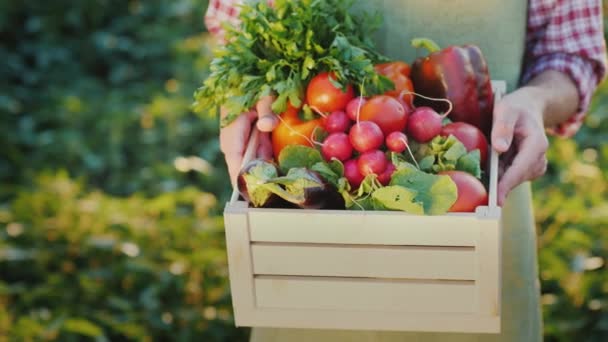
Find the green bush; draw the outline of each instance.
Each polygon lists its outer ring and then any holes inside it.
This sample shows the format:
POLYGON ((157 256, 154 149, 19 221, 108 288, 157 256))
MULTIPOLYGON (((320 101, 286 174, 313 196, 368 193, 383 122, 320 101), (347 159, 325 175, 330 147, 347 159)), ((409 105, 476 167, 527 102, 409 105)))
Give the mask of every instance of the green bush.
POLYGON ((0 1, 0 79, 9 81, 0 83, 0 210, 0 341, 57 340, 126 340, 141 341, 162 340, 243 341, 248 331, 235 328, 232 318, 220 211, 230 189, 217 143, 217 120, 197 117, 189 110, 194 91, 207 72, 209 38, 204 31, 203 20, 206 1, 191 0, 167 1, 123 1, 113 0, 76 2, 64 0, 43 2, 31 1, 0 1))
POLYGON ((606 341, 608 337, 608 275, 606 264, 608 257, 608 157, 608 146, 605 135, 608 130, 608 83, 605 83, 598 91, 585 125, 574 139, 552 139, 548 157, 550 162, 547 174, 534 183, 535 214, 539 233, 539 257, 546 341, 582 341, 593 342, 606 341))
POLYGON ((21 190, 9 208, 0 211, 0 222, 6 225, 0 236, 0 275, 0 337, 4 332, 10 341, 35 340, 71 341, 87 337, 97 341, 135 340, 140 341, 164 340, 187 341, 234 341, 244 337, 245 332, 235 330, 231 312, 222 222, 215 212, 217 204, 215 196, 192 187, 186 187, 173 192, 150 197, 137 194, 122 198, 108 196, 100 191, 85 189, 84 182, 71 180, 65 172, 38 175, 33 190, 21 190))

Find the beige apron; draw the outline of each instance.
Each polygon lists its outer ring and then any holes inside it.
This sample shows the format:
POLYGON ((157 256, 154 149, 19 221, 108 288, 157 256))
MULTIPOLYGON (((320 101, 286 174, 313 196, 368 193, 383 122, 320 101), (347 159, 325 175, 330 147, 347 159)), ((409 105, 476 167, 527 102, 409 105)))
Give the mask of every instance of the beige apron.
MULTIPOLYGON (((453 44, 475 43, 481 48, 488 61, 492 79, 507 80, 510 90, 514 89, 519 77, 524 47, 527 10, 527 0, 373 0, 369 1, 358 1, 358 6, 375 9, 383 14, 384 24, 377 36, 378 45, 384 53, 394 58, 412 62, 418 53, 408 45, 413 37, 430 37, 442 46, 453 44)), ((536 238, 531 203, 530 185, 526 182, 511 193, 503 209, 502 282, 502 334, 420 333, 262 328, 253 328, 251 342, 417 342, 443 341, 456 342, 487 341, 530 342, 541 341, 542 325, 539 298, 540 293, 537 278, 536 238)))

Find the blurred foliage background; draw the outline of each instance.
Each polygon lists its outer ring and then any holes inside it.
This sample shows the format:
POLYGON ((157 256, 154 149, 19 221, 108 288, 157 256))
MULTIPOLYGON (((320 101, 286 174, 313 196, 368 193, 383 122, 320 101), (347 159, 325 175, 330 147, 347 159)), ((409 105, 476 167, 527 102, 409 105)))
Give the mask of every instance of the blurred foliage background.
MULTIPOLYGON (((0 341, 151 341, 155 340, 246 341, 248 330, 234 328, 231 312, 221 211, 230 191, 218 145, 216 120, 194 116, 189 109, 193 92, 207 72, 211 43, 202 22, 206 0, 128 0, 69 1, 1 0, 0 6, 0 341)), ((585 127, 571 140, 552 138, 548 175, 534 183, 546 341, 608 341, 608 229, 608 84, 599 89, 585 127)))

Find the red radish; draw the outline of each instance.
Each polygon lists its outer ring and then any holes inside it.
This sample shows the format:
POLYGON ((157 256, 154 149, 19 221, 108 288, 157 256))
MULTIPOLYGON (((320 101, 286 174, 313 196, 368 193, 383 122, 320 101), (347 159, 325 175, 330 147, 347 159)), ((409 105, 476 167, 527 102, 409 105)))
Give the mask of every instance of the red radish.
POLYGON ((385 136, 394 131, 403 131, 407 124, 409 113, 404 108, 399 101, 392 97, 385 95, 379 95, 369 99, 361 109, 360 120, 365 121, 374 121, 381 129, 385 136))
POLYGON ((453 135, 456 138, 461 142, 469 152, 479 148, 480 154, 481 167, 485 169, 488 152, 488 141, 480 129, 470 124, 463 122, 453 122, 442 127, 440 135, 445 136, 453 135))
POLYGON ((324 123, 325 130, 329 133, 344 132, 349 128, 351 124, 350 120, 344 111, 337 111, 333 112, 325 118, 324 123))
POLYGON ((384 136, 379 126, 373 122, 369 121, 362 121, 352 126, 349 132, 350 143, 354 149, 361 153, 377 149, 381 146, 384 141, 384 136))
POLYGON ((354 91, 352 86, 348 85, 345 92, 339 88, 335 87, 331 80, 337 81, 335 75, 325 72, 319 74, 312 78, 307 87, 306 92, 306 102, 314 109, 326 113, 345 109, 347 104, 354 96, 354 91))
POLYGON ((440 134, 442 126, 442 116, 437 113, 436 111, 429 107, 418 107, 410 116, 408 120, 408 125, 407 129, 408 135, 415 139, 417 142, 425 143, 431 140, 436 136, 440 134))
POLYGON ((406 112, 411 114, 413 112, 414 108, 412 103, 410 102, 412 101, 407 102, 403 100, 403 97, 398 97, 396 98, 403 107, 406 112))
POLYGON ((378 176, 378 180, 381 184, 385 186, 389 184, 391 180, 392 175, 396 170, 396 169, 395 165, 391 162, 389 162, 384 172, 383 172, 378 176))
POLYGON ((400 153, 406 150, 408 144, 408 140, 407 136, 403 133, 398 131, 396 131, 389 134, 386 138, 386 145, 388 149, 394 152, 400 153))
POLYGON ((382 151, 378 150, 374 150, 363 153, 359 156, 358 163, 359 170, 361 174, 365 175, 373 174, 380 175, 386 170, 388 162, 385 155, 382 151))
POLYGON ((355 98, 348 102, 348 103, 346 107, 346 113, 351 120, 353 121, 357 121, 357 115, 359 111, 360 113, 360 108, 367 102, 366 98, 360 96, 355 98))
POLYGON ((352 156, 353 149, 350 143, 348 135, 344 133, 340 132, 330 134, 324 141, 322 147, 322 153, 325 159, 329 161, 333 158, 343 161, 348 159, 352 156))
POLYGON ((361 183, 364 179, 364 176, 360 172, 358 166, 358 159, 350 159, 344 163, 344 175, 347 179, 352 188, 354 189, 358 188, 361 183))
POLYGON ((447 175, 453 180, 457 187, 458 196, 456 201, 449 210, 451 212, 474 212, 478 206, 487 205, 488 201, 488 194, 483 184, 476 178, 467 172, 459 171, 445 171, 438 174, 447 175))

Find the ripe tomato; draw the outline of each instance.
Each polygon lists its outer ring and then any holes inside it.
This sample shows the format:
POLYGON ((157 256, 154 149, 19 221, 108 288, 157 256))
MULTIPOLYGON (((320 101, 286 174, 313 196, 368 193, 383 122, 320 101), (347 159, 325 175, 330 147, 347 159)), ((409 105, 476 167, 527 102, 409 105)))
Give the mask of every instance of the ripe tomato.
POLYGON ((362 121, 371 121, 376 123, 381 129, 385 136, 395 131, 402 131, 406 128, 409 113, 404 108, 395 98, 385 95, 379 95, 371 98, 362 106, 359 118, 362 121))
POLYGON ((462 142, 468 152, 479 148, 480 154, 481 167, 485 169, 488 153, 488 141, 482 132, 476 127, 470 124, 463 122, 453 122, 442 127, 440 135, 445 136, 452 135, 462 142))
POLYGON ((322 119, 316 119, 303 122, 298 115, 299 109, 288 105, 287 110, 280 115, 282 119, 277 126, 272 132, 271 138, 272 142, 274 157, 277 159, 281 150, 288 145, 302 145, 312 147, 311 143, 306 138, 311 139, 313 133, 316 127, 322 126, 322 119))
POLYGON ((414 90, 413 84, 409 77, 410 67, 407 63, 399 61, 392 62, 376 65, 375 68, 376 72, 390 79, 394 83, 395 89, 387 92, 385 94, 399 99, 404 103, 411 105, 413 98, 413 94, 411 94, 414 90), (410 93, 401 95, 405 91, 410 93))
POLYGON ((308 85, 306 92, 306 102, 312 107, 322 112, 328 113, 336 111, 344 111, 349 101, 354 98, 354 91, 351 85, 347 86, 346 92, 342 91, 342 89, 335 87, 329 79, 335 80, 335 76, 333 74, 325 73, 320 73, 313 78, 308 85))
POLYGON ((467 172, 459 171, 445 171, 438 174, 447 175, 453 180, 457 187, 458 196, 456 201, 449 210, 449 212, 474 212, 477 207, 483 205, 487 205, 488 201, 488 194, 483 184, 476 178, 467 172))

